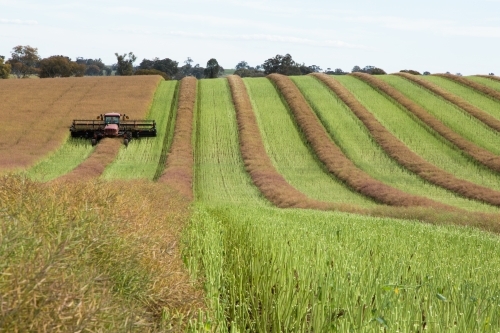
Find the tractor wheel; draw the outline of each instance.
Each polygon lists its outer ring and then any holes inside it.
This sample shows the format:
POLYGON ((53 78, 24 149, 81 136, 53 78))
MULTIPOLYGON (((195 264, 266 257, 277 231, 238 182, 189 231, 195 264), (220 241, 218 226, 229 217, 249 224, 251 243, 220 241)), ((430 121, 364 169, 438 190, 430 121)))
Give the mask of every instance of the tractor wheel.
POLYGON ((129 141, 129 139, 125 138, 124 140, 124 144, 127 148, 128 147, 129 141))
POLYGON ((94 138, 90 140, 92 141, 91 142, 92 146, 95 146, 97 144, 97 140, 94 138))

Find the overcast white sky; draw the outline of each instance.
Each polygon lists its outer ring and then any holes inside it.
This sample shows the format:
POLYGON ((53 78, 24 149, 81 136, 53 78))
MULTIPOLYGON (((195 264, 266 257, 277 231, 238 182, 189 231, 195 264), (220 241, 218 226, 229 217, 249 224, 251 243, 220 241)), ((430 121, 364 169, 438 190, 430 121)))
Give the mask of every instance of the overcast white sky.
POLYGON ((144 58, 170 58, 182 64, 188 56, 203 67, 212 56, 225 68, 233 68, 242 59, 255 66, 276 55, 290 53, 297 62, 333 69, 338 68, 349 71, 355 66, 373 65, 392 73, 406 68, 420 71, 461 73, 465 75, 494 73, 500 75, 500 0, 427 0, 411 1, 381 0, 377 1, 359 0, 342 1, 312 0, 307 1, 285 0, 252 1, 232 0, 159 0, 88 0, 84 1, 38 0, 0 0, 0 55, 8 56, 15 45, 30 45, 37 48, 41 57, 63 54, 70 57, 101 58, 107 65, 116 62, 115 52, 122 53, 134 52, 138 59, 137 64, 144 58))

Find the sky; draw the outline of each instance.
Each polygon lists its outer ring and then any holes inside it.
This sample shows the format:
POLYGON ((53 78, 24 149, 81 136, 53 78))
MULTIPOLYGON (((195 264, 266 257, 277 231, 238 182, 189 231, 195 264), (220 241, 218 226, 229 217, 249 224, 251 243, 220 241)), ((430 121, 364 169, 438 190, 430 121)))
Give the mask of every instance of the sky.
POLYGON ((354 66, 376 66, 390 73, 405 69, 437 73, 448 72, 466 75, 495 73, 500 76, 500 0, 421 0, 417 1, 385 0, 374 1, 362 0, 339 1, 333 0, 270 0, 266 1, 218 0, 135 0, 88 0, 84 1, 58 0, 0 0, 0 54, 9 58, 13 47, 21 44, 36 47, 40 56, 63 55, 71 57, 100 58, 107 64, 117 63, 115 53, 122 54, 132 52, 137 56, 136 66, 144 59, 168 58, 178 61, 181 66, 188 57, 204 68, 209 58, 215 58, 223 68, 233 68, 242 60, 253 66, 259 65, 278 54, 291 54, 295 62, 351 72, 354 66))

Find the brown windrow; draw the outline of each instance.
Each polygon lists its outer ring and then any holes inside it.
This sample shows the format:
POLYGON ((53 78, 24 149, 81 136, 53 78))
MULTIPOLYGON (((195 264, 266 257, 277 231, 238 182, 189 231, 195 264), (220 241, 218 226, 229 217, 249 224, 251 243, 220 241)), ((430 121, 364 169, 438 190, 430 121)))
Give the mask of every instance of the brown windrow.
MULTIPOLYGON (((432 76, 437 76, 445 78, 453 81, 459 84, 473 89, 497 101, 500 101, 500 92, 496 90, 461 76, 450 74, 435 74, 432 76)), ((471 108, 477 109, 482 112, 483 111, 472 105, 463 99, 444 90, 437 87, 441 90, 448 96, 452 98, 450 99, 441 94, 442 97, 463 109, 473 115, 468 109, 471 108)), ((497 121, 500 127, 500 121, 493 118, 497 121)), ((497 130, 499 130, 499 127, 493 127, 497 130)), ((479 117, 474 116, 482 121, 479 117)), ((487 122, 484 122, 490 126, 487 122)))
MULTIPOLYGON (((383 93, 402 106, 426 125, 458 148, 466 154, 482 164, 495 171, 500 173, 500 157, 485 149, 480 147, 464 138, 452 130, 422 107, 385 82, 371 75, 364 73, 352 73, 353 76, 369 84, 370 86, 383 93)), ((396 73, 417 83, 414 75, 403 73, 396 73)), ((416 80, 421 81, 418 77, 416 80)))
POLYGON ((499 76, 489 75, 478 75, 476 76, 481 77, 491 79, 491 80, 500 82, 500 78, 499 76))
POLYGON ((345 156, 341 150, 332 140, 316 116, 299 90, 295 85, 288 77, 278 74, 272 74, 268 76, 275 84, 287 103, 294 117, 296 122, 319 159, 326 167, 329 172, 348 186, 354 190, 380 203, 395 206, 401 206, 405 207, 418 206, 431 207, 447 211, 453 211, 455 208, 445 204, 423 197, 410 194, 390 186, 373 178, 359 168, 350 160, 345 156))
POLYGON ((452 174, 430 163, 412 151, 401 141, 389 131, 377 120, 375 116, 362 105, 351 92, 336 80, 329 75, 316 73, 312 75, 322 82, 347 106, 366 127, 374 139, 390 157, 404 167, 432 184, 442 187, 466 198, 482 201, 496 206, 500 206, 500 192, 494 190, 456 177, 452 174))
POLYGON ((181 80, 179 89, 178 106, 174 133, 170 150, 166 159, 166 166, 161 176, 159 177, 158 182, 163 183, 175 190, 181 195, 189 200, 193 200, 193 169, 194 165, 193 154, 192 138, 194 110, 197 94, 197 79, 194 77, 186 77, 181 80))
MULTIPOLYGON (((406 73, 399 73, 395 74, 398 75, 418 85, 419 85, 463 110, 496 131, 500 131, 500 120, 499 120, 481 109, 469 103, 464 99, 445 90, 433 83, 414 75, 406 73)), ((458 83, 472 88, 495 99, 494 95, 498 95, 500 99, 500 94, 492 89, 472 81, 465 79, 461 77, 449 74, 437 74, 434 76, 440 76, 454 81, 458 83)))

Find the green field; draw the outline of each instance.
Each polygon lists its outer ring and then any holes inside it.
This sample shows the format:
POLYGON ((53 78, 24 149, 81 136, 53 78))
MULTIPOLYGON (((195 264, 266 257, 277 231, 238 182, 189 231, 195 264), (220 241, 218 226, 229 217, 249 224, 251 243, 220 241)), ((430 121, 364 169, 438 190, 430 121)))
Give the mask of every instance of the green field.
MULTIPOLYGON (((186 202, 157 180, 164 167, 174 135, 181 84, 176 81, 161 81, 146 117, 157 121, 158 137, 133 140, 123 147, 99 179, 83 184, 39 184, 66 174, 91 155, 94 149, 88 141, 69 138, 58 149, 24 172, 34 183, 24 179, 22 174, 6 176, 0 184, 0 295, 7 295, 0 309, 0 332, 3 321, 20 326, 38 316, 30 307, 36 301, 44 322, 78 322, 78 297, 89 310, 85 317, 93 331, 140 332, 429 332, 500 332, 500 267, 499 208, 468 199, 424 181, 388 156, 353 112, 314 76, 291 77, 333 142, 360 169, 381 182, 411 194, 423 196, 454 207, 486 231, 466 226, 456 226, 453 213, 433 210, 436 218, 430 225, 417 220, 388 218, 334 211, 276 208, 264 197, 248 173, 240 151, 239 132, 231 90, 226 78, 198 80, 192 139, 194 154, 193 202, 186 202), (183 284, 162 285, 162 281, 182 274, 166 265, 175 255, 191 277, 189 284, 203 292, 203 304, 189 306, 192 296, 169 296, 184 288, 183 284), (58 277, 71 289, 56 306, 40 295, 56 291, 58 277), (2 312, 2 306, 15 308, 14 295, 22 300, 22 312, 2 312), (58 309, 74 309, 76 314, 58 318, 58 309), (22 293, 10 288, 17 281, 22 293), (43 284, 46 275, 53 284, 43 284), (21 279, 25 271, 29 279, 21 279)), ((245 78, 244 82, 266 151, 277 171, 288 183, 312 199, 358 207, 360 212, 383 212, 393 209, 405 217, 405 209, 381 205, 349 188, 326 170, 300 129, 284 97, 268 78, 245 78)), ((500 175, 479 164, 389 98, 357 78, 348 75, 335 77, 385 128, 423 159, 462 179, 500 191, 500 175)), ((427 110, 459 134, 499 155, 499 135, 451 104, 400 77, 391 75, 379 77, 427 110)), ((499 103, 445 79, 426 78, 490 113, 500 112, 499 103)), ((78 331, 77 325, 66 331, 78 331)), ((474 78, 477 83, 488 79, 474 78)))

